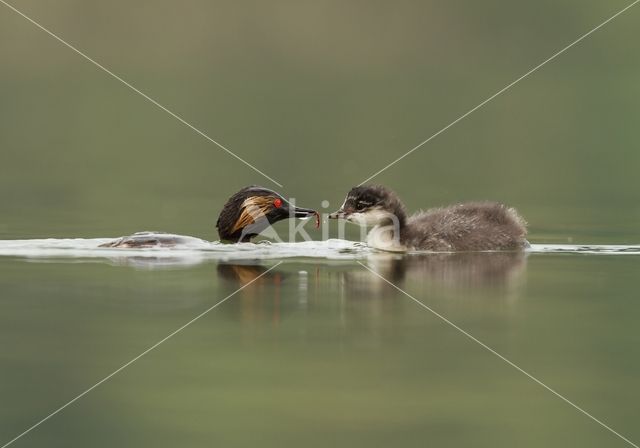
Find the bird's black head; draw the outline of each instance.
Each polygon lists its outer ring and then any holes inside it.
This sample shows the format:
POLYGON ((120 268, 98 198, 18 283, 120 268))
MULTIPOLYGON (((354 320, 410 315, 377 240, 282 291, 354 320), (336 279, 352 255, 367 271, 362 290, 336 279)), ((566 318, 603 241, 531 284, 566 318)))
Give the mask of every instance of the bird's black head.
POLYGON ((272 190, 254 185, 246 187, 231 196, 223 207, 218 218, 216 225, 220 239, 232 242, 246 242, 277 221, 295 217, 302 218, 314 216, 319 216, 315 210, 296 207, 291 204, 283 197, 272 190))
POLYGON ((329 219, 345 219, 360 225, 377 225, 389 220, 398 220, 399 224, 404 224, 406 214, 402 203, 393 191, 383 186, 358 186, 351 189, 348 193, 341 208, 335 212, 329 215, 329 219))

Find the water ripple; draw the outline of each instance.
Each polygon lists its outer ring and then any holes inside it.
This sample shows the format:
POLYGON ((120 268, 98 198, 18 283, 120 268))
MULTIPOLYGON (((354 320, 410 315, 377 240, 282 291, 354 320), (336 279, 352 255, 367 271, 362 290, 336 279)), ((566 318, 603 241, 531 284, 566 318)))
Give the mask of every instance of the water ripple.
POLYGON ((640 245, 580 245, 558 244, 532 244, 528 251, 531 253, 558 253, 581 254, 602 254, 625 255, 640 255, 640 245))
MULTIPOLYGON (((99 245, 113 240, 113 238, 0 240, 0 256, 34 259, 50 259, 69 258, 88 259, 92 258, 121 259, 152 259, 183 264, 195 264, 209 260, 218 261, 247 260, 262 260, 296 258, 312 258, 346 260, 353 260, 365 258, 376 251, 368 247, 363 243, 338 239, 289 243, 273 243, 269 242, 226 244, 205 241, 197 238, 180 236, 181 243, 173 247, 145 248, 103 248, 99 245)), ((527 251, 530 254, 586 254, 609 255, 640 255, 640 245, 581 245, 559 244, 532 244, 527 251)))

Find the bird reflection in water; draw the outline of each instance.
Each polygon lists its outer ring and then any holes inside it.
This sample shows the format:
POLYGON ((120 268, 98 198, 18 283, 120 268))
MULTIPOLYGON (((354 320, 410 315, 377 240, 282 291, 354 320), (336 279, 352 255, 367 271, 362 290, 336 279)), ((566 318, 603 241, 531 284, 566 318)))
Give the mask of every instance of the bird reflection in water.
MULTIPOLYGON (((473 290, 477 292, 483 290, 492 292, 516 289, 521 283, 526 262, 526 254, 522 252, 471 252, 469 253, 441 253, 406 255, 375 254, 367 258, 364 263, 394 285, 401 287, 405 284, 420 285, 423 289, 432 290, 437 289, 453 291, 473 290)), ((395 289, 385 281, 366 270, 348 273, 346 283, 369 294, 378 294, 377 289, 395 289)))
MULTIPOLYGON (((238 294, 240 304, 238 309, 242 321, 269 320, 277 324, 286 313, 309 307, 322 306, 320 302, 338 298, 341 314, 356 312, 361 316, 391 315, 402 310, 406 298, 396 288, 353 261, 345 262, 323 260, 304 264, 304 270, 300 270, 300 262, 291 260, 268 272, 269 265, 255 264, 221 263, 217 265, 218 275, 238 287, 245 286, 238 294)), ((488 252, 484 253, 451 253, 404 255, 381 253, 372 254, 361 262, 401 289, 407 288, 422 295, 435 295, 447 299, 451 297, 490 297, 492 301, 499 300, 511 301, 518 297, 523 282, 526 263, 526 254, 519 252, 488 252)))
POLYGON ((279 324, 281 317, 281 285, 286 276, 283 271, 276 269, 266 272, 270 269, 266 266, 255 264, 231 263, 218 263, 217 270, 219 277, 232 282, 243 289, 238 293, 240 305, 239 309, 241 320, 250 322, 264 320, 270 320, 275 324, 279 324))

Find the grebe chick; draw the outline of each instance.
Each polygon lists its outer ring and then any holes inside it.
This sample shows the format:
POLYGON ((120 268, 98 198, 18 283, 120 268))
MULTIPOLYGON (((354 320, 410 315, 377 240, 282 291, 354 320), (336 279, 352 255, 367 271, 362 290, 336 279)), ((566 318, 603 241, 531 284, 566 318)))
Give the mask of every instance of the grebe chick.
MULTIPOLYGON (((216 226, 220 240, 233 243, 240 242, 247 242, 274 223, 289 218, 295 217, 299 218, 316 217, 316 227, 319 223, 318 213, 314 210, 294 206, 278 193, 263 187, 252 185, 242 189, 230 197, 223 207, 218 218, 216 226)), ((133 235, 120 238, 100 245, 100 247, 137 248, 158 247, 171 247, 196 239, 194 238, 156 232, 140 232, 133 235)))
POLYGON ((404 205, 394 192, 382 186, 358 186, 350 190, 341 208, 328 217, 332 219, 344 219, 362 226, 373 226, 367 237, 367 243, 372 247, 383 250, 401 252, 414 250, 445 251, 449 252, 458 251, 516 250, 527 247, 526 232, 526 222, 514 209, 496 202, 473 202, 432 209, 407 216, 404 205))

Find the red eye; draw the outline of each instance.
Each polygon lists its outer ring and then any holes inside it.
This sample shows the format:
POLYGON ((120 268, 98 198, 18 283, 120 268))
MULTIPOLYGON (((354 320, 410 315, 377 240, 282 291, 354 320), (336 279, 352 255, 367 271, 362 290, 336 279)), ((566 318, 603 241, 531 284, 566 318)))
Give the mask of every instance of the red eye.
POLYGON ((278 198, 276 198, 273 202, 274 207, 276 208, 280 208, 282 205, 282 200, 278 198))

